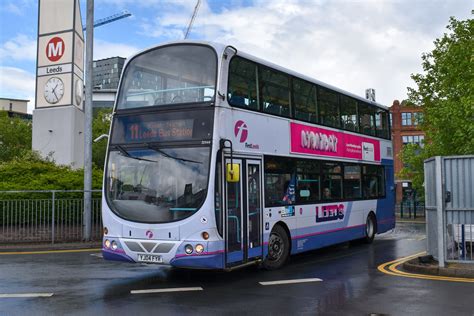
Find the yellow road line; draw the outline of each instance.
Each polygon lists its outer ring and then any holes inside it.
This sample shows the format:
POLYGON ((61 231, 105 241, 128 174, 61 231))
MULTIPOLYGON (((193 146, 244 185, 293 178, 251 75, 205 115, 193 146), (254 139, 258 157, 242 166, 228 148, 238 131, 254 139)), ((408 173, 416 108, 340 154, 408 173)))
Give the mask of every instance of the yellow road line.
POLYGON ((44 254, 65 253, 69 253, 90 252, 94 252, 99 251, 102 249, 100 248, 92 248, 88 249, 81 249, 63 250, 59 250, 39 251, 35 251, 15 252, 0 252, 0 255, 23 255, 44 254))
POLYGON ((472 278, 449 277, 443 276, 438 276, 421 274, 413 273, 408 273, 397 269, 400 265, 409 260, 418 256, 426 254, 426 252, 422 252, 413 255, 398 259, 382 264, 378 266, 378 270, 383 273, 396 276, 421 279, 434 280, 455 282, 459 282, 474 283, 474 279, 472 278))

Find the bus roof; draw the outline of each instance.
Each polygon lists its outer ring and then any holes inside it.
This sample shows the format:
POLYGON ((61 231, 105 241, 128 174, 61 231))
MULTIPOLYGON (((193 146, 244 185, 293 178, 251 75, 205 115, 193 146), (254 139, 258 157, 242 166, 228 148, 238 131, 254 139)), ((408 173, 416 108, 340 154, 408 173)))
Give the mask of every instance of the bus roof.
POLYGON ((127 58, 127 63, 134 57, 149 50, 164 46, 187 43, 185 44, 194 44, 207 45, 215 49, 218 55, 221 56, 227 47, 232 47, 237 51, 236 55, 250 60, 263 65, 299 78, 316 84, 335 91, 353 98, 383 109, 388 110, 388 107, 379 103, 369 100, 355 94, 323 82, 308 76, 278 65, 247 53, 241 51, 233 45, 228 45, 207 41, 185 40, 180 40, 176 41, 171 41, 149 47, 127 58))

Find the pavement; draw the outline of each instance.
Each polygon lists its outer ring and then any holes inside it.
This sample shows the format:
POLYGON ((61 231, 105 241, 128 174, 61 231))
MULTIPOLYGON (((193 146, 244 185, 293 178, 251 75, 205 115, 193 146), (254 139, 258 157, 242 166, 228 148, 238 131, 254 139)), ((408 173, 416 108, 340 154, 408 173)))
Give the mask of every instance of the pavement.
POLYGON ((60 250, 69 250, 92 249, 97 249, 101 248, 101 241, 93 241, 91 242, 82 242, 60 243, 23 243, 0 244, 0 253, 21 252, 49 251, 60 250))
POLYGON ((430 256, 428 256, 432 258, 428 258, 427 256, 421 256, 409 260, 403 263, 402 267, 406 271, 422 274, 431 275, 444 276, 449 277, 474 278, 474 263, 447 263, 445 267, 439 267, 439 263, 430 256))

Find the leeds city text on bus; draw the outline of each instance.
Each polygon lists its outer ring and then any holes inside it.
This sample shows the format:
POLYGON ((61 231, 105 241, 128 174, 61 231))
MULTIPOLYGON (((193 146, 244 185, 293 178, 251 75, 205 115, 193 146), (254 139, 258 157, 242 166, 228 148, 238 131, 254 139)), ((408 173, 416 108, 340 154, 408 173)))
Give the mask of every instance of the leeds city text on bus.
POLYGON ((289 255, 355 239, 373 240, 375 234, 394 228, 394 192, 393 163, 388 112, 385 107, 243 53, 231 46, 187 41, 158 46, 140 53, 129 59, 122 77, 114 112, 104 180, 103 220, 104 226, 103 254, 105 259, 173 265, 179 267, 227 269, 260 262, 269 270, 282 266, 289 255))

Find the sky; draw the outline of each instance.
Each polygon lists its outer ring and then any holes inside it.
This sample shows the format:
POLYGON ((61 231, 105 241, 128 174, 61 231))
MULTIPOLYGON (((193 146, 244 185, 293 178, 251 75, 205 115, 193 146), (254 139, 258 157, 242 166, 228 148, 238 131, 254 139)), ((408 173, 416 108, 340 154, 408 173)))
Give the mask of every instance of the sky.
MULTIPOLYGON (((433 41, 447 31, 450 15, 460 19, 472 18, 471 11, 473 7, 471 0, 241 0, 202 0, 189 38, 232 45, 240 50, 361 96, 365 95, 365 88, 375 88, 377 102, 390 106, 395 99, 402 100, 407 98, 407 87, 416 87, 409 75, 422 72, 421 61, 422 53, 431 51, 434 47, 433 41)), ((94 29, 94 60, 116 56, 128 57, 145 48, 169 41, 182 39, 197 0, 95 0, 95 20, 109 16, 124 10, 130 11, 133 16, 94 29)), ((35 88, 37 24, 38 0, 0 0, 0 97, 30 99, 29 112, 34 108, 35 88)), ((86 0, 80 0, 83 22, 85 26, 86 0)))

